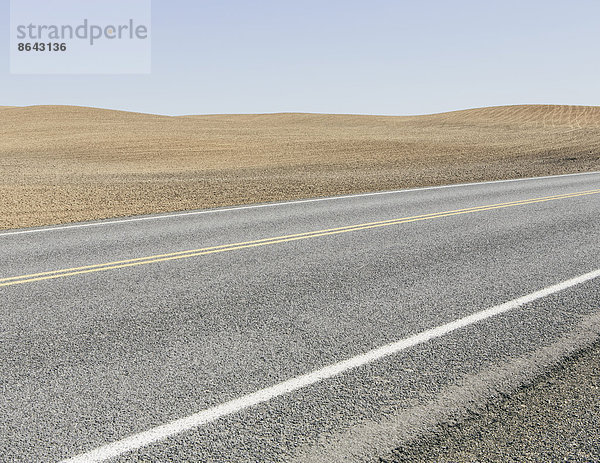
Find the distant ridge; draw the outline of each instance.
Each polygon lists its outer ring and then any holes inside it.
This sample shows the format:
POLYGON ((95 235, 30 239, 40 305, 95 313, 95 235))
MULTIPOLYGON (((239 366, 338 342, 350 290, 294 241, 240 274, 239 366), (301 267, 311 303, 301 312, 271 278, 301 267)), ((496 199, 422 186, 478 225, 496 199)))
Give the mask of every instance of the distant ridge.
POLYGON ((51 112, 55 115, 76 116, 90 115, 96 113, 105 117, 128 117, 141 116, 161 118, 218 118, 227 119, 231 118, 250 119, 296 119, 300 120, 342 118, 377 118, 415 120, 420 118, 450 122, 459 121, 509 123, 507 124, 527 122, 561 126, 597 126, 600 122, 600 106, 546 105, 523 105, 497 106, 459 110, 432 114, 403 116, 358 115, 348 114, 306 113, 229 114, 192 115, 176 116, 166 116, 144 113, 82 106, 54 105, 35 105, 33 106, 0 106, 0 110, 7 109, 33 114, 42 114, 46 112, 51 112))

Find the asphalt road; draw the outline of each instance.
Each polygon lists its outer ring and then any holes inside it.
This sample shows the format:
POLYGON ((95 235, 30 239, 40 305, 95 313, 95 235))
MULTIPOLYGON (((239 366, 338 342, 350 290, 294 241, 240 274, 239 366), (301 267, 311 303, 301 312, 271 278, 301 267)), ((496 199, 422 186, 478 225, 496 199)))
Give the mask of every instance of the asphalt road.
POLYGON ((478 184, 149 217, 0 233, 0 462, 75 461, 101 461, 113 456, 116 461, 346 461, 383 457, 401 442, 517 386, 562 357, 596 340, 600 301, 600 173, 478 184))

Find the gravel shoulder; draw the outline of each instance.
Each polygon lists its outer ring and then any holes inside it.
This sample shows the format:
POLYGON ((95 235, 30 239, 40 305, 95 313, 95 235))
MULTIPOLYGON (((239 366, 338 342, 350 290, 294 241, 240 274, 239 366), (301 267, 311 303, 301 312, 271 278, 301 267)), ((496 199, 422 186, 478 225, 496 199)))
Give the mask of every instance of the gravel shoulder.
POLYGON ((443 425, 436 434, 420 441, 407 444, 395 450, 393 459, 379 460, 383 463, 424 462, 594 462, 600 461, 600 340, 590 347, 573 355, 551 370, 531 383, 521 387, 513 394, 496 403, 490 405, 482 414, 469 418, 463 422, 443 425))

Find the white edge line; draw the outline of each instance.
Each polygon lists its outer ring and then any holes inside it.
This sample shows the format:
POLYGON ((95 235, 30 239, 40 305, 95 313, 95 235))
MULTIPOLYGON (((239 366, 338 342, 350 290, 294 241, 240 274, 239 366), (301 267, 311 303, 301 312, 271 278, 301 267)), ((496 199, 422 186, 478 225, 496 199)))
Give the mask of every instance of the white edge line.
POLYGON ((155 215, 112 220, 106 220, 94 222, 60 226, 4 232, 0 233, 0 237, 6 236, 47 232, 69 229, 92 227, 134 222, 173 218, 196 215, 209 214, 242 210, 281 206, 333 200, 340 200, 361 197, 414 192, 419 191, 472 186, 489 184, 539 180, 572 176, 593 175, 600 174, 600 170, 596 172, 586 172, 548 176, 522 178, 446 185, 415 188, 346 195, 269 203, 223 208, 219 208, 185 212, 178 212, 161 215, 155 215))
POLYGON ((88 452, 64 460, 60 463, 85 463, 102 462, 212 422, 224 417, 290 393, 400 352, 409 348, 443 336, 465 327, 517 308, 550 295, 594 279, 600 276, 600 269, 594 271, 532 293, 440 326, 422 332, 412 336, 383 346, 346 360, 319 369, 207 409, 194 414, 102 446, 88 452))

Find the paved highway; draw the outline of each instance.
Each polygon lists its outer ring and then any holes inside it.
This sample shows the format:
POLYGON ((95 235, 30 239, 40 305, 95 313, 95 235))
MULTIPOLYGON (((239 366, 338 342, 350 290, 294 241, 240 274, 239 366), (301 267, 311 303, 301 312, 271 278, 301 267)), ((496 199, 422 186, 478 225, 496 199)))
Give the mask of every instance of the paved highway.
POLYGON ((572 350, 594 340, 600 327, 600 173, 583 174, 349 196, 0 232, 0 462, 91 461, 336 461, 362 460, 388 452, 403 439, 409 439, 515 385, 572 350))

